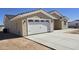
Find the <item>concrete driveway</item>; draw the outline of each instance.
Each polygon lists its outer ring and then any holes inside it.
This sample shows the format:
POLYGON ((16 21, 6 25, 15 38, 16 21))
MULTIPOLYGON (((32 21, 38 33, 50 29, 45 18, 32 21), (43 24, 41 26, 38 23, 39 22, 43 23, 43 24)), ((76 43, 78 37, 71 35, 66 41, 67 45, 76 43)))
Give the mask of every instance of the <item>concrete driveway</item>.
POLYGON ((79 34, 74 34, 64 33, 66 32, 74 30, 75 29, 67 29, 63 30, 55 30, 54 32, 41 34, 33 35, 26 37, 27 38, 42 44, 55 49, 58 50, 78 50, 79 48, 79 34))

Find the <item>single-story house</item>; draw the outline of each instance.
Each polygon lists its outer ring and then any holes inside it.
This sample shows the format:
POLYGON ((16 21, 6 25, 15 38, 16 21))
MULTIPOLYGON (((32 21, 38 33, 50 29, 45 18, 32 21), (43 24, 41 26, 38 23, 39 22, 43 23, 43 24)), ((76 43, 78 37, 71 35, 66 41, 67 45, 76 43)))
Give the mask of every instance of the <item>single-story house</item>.
POLYGON ((10 31, 9 32, 19 35, 24 36, 28 36, 29 35, 41 33, 49 32, 53 32, 53 30, 57 29, 55 30, 60 29, 64 29, 68 27, 68 18, 64 16, 62 16, 59 12, 55 11, 49 12, 49 13, 45 11, 40 9, 41 10, 38 10, 30 12, 26 13, 28 12, 24 13, 23 13, 16 15, 5 15, 4 19, 4 23, 5 27, 6 28, 10 31))
POLYGON ((68 22, 68 27, 73 28, 79 28, 79 20, 73 20, 75 21, 68 22))

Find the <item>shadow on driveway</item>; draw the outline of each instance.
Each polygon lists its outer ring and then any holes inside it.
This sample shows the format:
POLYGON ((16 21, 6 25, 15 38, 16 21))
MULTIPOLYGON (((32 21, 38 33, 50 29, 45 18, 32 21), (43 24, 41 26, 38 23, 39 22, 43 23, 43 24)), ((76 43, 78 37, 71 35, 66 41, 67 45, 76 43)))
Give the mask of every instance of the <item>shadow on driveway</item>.
POLYGON ((22 37, 14 34, 8 33, 3 33, 1 30, 0 33, 0 40, 10 39, 15 38, 22 37))

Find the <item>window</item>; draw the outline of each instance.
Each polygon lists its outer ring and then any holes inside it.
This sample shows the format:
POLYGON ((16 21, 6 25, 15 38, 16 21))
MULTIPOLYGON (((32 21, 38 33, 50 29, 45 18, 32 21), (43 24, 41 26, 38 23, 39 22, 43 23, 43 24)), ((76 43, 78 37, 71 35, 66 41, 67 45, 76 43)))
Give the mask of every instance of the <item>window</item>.
POLYGON ((28 20, 29 22, 33 22, 33 20, 28 20))
POLYGON ((49 22, 49 20, 46 20, 46 22, 49 22))
POLYGON ((35 22, 39 22, 39 20, 35 20, 35 22))
POLYGON ((41 22, 44 22, 44 20, 41 20, 41 22))

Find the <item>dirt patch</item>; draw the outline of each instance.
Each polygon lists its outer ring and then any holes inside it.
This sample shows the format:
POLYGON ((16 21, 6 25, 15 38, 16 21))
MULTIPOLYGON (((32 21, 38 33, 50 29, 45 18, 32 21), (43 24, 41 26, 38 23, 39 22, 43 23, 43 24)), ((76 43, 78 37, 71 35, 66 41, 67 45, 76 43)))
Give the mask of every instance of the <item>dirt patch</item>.
POLYGON ((0 32, 0 50, 50 50, 50 49, 44 46, 34 42, 30 40, 26 39, 23 37, 18 36, 10 33, 6 33, 0 32))
POLYGON ((5 49, 10 50, 49 50, 49 48, 48 48, 36 43, 24 38, 14 38, 16 39, 6 40, 1 40, 0 43, 0 49, 3 50, 7 50, 5 49))
POLYGON ((67 32, 65 33, 75 34, 79 34, 79 29, 78 29, 76 30, 75 30, 67 32))

